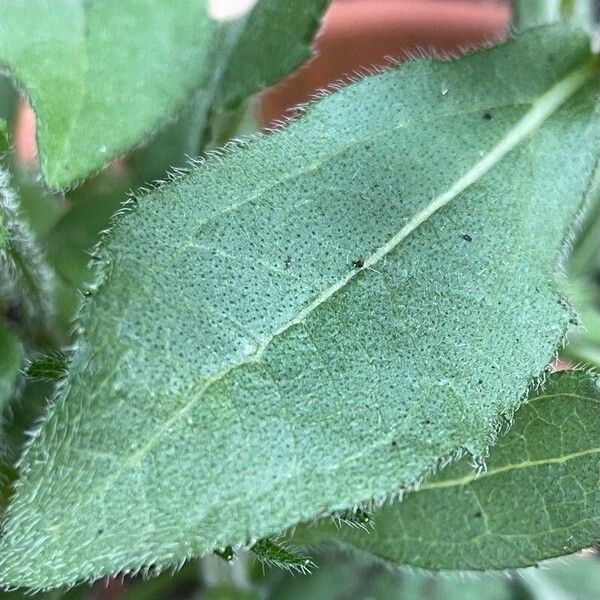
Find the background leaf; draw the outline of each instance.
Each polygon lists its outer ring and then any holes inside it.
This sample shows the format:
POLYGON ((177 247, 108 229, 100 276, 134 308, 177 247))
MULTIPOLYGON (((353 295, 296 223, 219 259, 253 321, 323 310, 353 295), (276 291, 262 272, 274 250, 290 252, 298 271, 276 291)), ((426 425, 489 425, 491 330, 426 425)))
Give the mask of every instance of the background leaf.
POLYGON ((13 394, 22 360, 22 349, 21 344, 17 336, 8 329, 4 324, 0 322, 0 412, 13 394))
POLYGON ((325 520, 316 526, 306 525, 295 531, 294 542, 313 543, 326 539, 342 541, 390 561, 433 569, 503 569, 533 565, 546 558, 568 554, 597 542, 600 521, 600 380, 597 375, 566 371, 552 376, 542 390, 534 393, 519 411, 509 432, 501 436, 486 460, 487 470, 478 476, 470 460, 464 458, 425 482, 416 493, 409 493, 402 502, 386 506, 371 515, 373 528, 367 532, 325 520))
POLYGON ((41 347, 52 345, 56 338, 53 328, 54 324, 54 278, 36 239, 28 224, 21 218, 17 198, 10 186, 10 176, 4 168, 0 166, 0 316, 32 344, 41 347))
POLYGON ((359 554, 325 556, 319 560, 320 568, 309 577, 294 577, 278 573, 272 573, 270 592, 266 597, 270 600, 311 600, 317 598, 357 600, 464 600, 591 600, 595 598, 600 585, 600 562, 598 558, 577 556, 561 561, 550 561, 542 568, 521 569, 504 574, 488 573, 469 576, 432 574, 421 570, 401 569, 392 569, 359 554))
POLYGON ((326 0, 312 0, 301 3, 296 20, 291 19, 292 9, 286 0, 261 0, 251 14, 233 23, 218 23, 209 18, 203 0, 132 0, 126 3, 115 0, 71 0, 49 3, 44 0, 8 0, 0 5, 0 60, 9 66, 13 77, 26 91, 37 116, 37 134, 42 171, 48 184, 58 188, 72 185, 140 143, 185 105, 195 92, 207 114, 224 71, 228 81, 235 81, 235 98, 243 98, 262 86, 273 82, 308 55, 309 43, 326 0), (252 47, 255 41, 262 44, 269 37, 271 54, 265 54, 252 47), (247 18, 254 31, 249 34, 244 27, 247 18), (239 44, 239 52, 250 52, 246 57, 236 53, 239 44), (260 63, 248 62, 248 58, 264 61, 260 63), (280 27, 279 18, 284 18, 284 26, 280 27))
POLYGON ((152 564, 159 568, 201 553, 276 533, 298 522, 375 498, 381 500, 422 477, 441 460, 461 450, 482 455, 495 436, 500 417, 516 408, 528 386, 550 360, 571 316, 558 299, 555 276, 557 255, 593 179, 600 126, 595 100, 597 85, 587 37, 568 28, 553 27, 530 31, 508 44, 452 62, 416 61, 348 87, 309 107, 306 116, 271 136, 260 138, 143 197, 114 227, 98 255, 103 264, 101 279, 82 316, 80 341, 70 367, 69 381, 22 463, 22 477, 8 512, 0 550, 0 581, 34 587, 52 586, 152 564))

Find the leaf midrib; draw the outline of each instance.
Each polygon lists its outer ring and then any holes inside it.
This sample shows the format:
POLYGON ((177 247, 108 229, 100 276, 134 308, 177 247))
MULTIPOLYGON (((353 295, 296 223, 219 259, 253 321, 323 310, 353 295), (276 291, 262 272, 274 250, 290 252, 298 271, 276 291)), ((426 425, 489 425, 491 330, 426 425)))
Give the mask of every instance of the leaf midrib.
MULTIPOLYGON (((517 470, 553 464, 562 464, 575 459, 582 457, 600 453, 600 447, 593 447, 586 449, 568 453, 558 456, 535 460, 528 459, 517 463, 510 463, 487 470, 482 473, 474 471, 462 477, 449 479, 441 481, 435 481, 427 482, 414 489, 417 491, 439 489, 453 487, 463 487, 477 481, 515 470, 517 470)), ((573 398, 582 401, 599 404, 596 398, 589 396, 585 396, 575 393, 566 393, 565 392, 550 394, 540 394, 534 400, 527 403, 529 406, 555 398, 559 397, 564 398, 573 398)))
MULTIPOLYGON (((197 392, 192 394, 190 400, 174 412, 148 440, 134 452, 123 459, 121 467, 113 470, 88 492, 94 495, 117 481, 123 472, 143 459, 160 439, 167 432, 195 406, 209 388, 224 378, 232 371, 246 364, 260 361, 264 353, 273 340, 295 325, 301 323, 320 306, 342 289, 363 270, 372 267, 392 251, 407 237, 434 214, 469 187, 475 183, 532 133, 590 79, 594 72, 595 62, 590 61, 561 79, 546 92, 533 101, 531 107, 486 155, 450 186, 447 191, 439 195, 417 213, 385 244, 365 259, 363 268, 359 270, 352 270, 343 278, 322 292, 314 301, 285 323, 259 345, 255 351, 208 378, 197 392)), ((63 525, 64 521, 51 528, 55 530, 63 525)))

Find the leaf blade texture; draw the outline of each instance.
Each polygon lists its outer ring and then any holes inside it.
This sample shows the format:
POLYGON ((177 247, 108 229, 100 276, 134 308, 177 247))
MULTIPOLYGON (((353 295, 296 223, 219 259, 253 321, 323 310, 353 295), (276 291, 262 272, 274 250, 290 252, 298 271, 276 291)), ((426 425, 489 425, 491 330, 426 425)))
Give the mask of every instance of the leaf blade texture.
POLYGON ((374 498, 380 500, 420 479, 442 459, 462 450, 481 455, 494 439, 499 418, 517 407, 529 384, 549 362, 571 316, 558 300, 555 277, 558 253, 594 177, 599 124, 593 97, 596 87, 586 36, 565 27, 534 29, 506 44, 453 62, 416 61, 344 88, 308 108, 306 115, 272 136, 258 138, 219 159, 207 161, 183 178, 144 197, 116 223, 98 254, 103 274, 81 318, 82 333, 63 392, 22 461, 22 477, 8 511, 0 551, 0 582, 36 588, 58 585, 151 564, 159 568, 208 551, 269 536, 299 522, 374 498), (564 58, 559 66, 547 57, 556 51, 564 58), (573 167, 562 170, 565 148, 573 167))
POLYGON ((12 77, 26 90, 37 117, 37 137, 41 168, 47 183, 54 188, 69 187, 141 143, 169 118, 183 108, 193 94, 201 96, 207 112, 216 96, 221 76, 235 81, 236 99, 246 97, 260 87, 274 82, 308 56, 311 38, 327 0, 313 0, 303 3, 295 21, 291 19, 289 3, 281 0, 260 0, 250 14, 232 23, 219 23, 210 18, 203 0, 177 0, 166 3, 159 0, 135 0, 125 3, 113 0, 88 1, 74 0, 49 3, 44 0, 10 0, 0 5, 0 58, 10 69, 12 77), (253 42, 269 36, 271 52, 268 56, 256 51, 253 42), (243 62, 236 49, 239 44, 246 57, 260 62, 243 62), (283 17, 286 27, 273 27, 283 17), (253 28, 251 33, 245 27, 246 19, 253 28))
POLYGON ((497 570, 532 566, 543 560, 572 553, 596 543, 600 519, 600 379, 593 373, 567 372, 552 375, 542 389, 535 391, 517 413, 511 428, 491 449, 486 471, 478 475, 467 457, 451 465, 398 503, 388 505, 371 515, 373 528, 366 532, 325 521, 316 526, 306 525, 296 531, 294 542, 313 543, 328 539, 350 544, 392 562, 412 565, 435 570, 497 570))

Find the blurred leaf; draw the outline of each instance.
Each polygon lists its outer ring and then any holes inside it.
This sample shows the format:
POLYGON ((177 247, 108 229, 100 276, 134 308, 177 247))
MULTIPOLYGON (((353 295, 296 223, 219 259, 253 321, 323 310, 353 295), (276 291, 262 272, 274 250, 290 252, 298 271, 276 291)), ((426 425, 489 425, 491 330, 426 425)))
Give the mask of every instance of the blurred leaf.
POLYGON ((568 343, 562 353, 562 357, 576 363, 591 367, 600 368, 600 302, 600 194, 597 193, 593 198, 591 209, 581 228, 577 233, 577 237, 566 265, 568 278, 565 289, 579 315, 580 327, 571 331, 568 338, 568 343))
POLYGON ((419 570, 394 570, 366 556, 348 553, 319 557, 317 561, 319 568, 309 576, 272 576, 274 581, 269 588, 268 600, 311 600, 315 599, 348 600, 529 600, 529 596, 518 596, 514 593, 521 587, 513 583, 505 576, 484 576, 465 578, 436 576, 419 570))
POLYGON ((591 557, 573 556, 566 559, 548 561, 540 568, 526 568, 505 573, 439 574, 406 568, 394 569, 372 560, 366 555, 350 553, 338 554, 319 557, 319 569, 309 576, 292 576, 278 572, 269 574, 267 580, 268 593, 267 600, 310 600, 317 599, 340 600, 582 600, 596 600, 600 586, 600 560, 591 557))
POLYGON ((0 591, 0 600, 85 600, 89 599, 91 600, 89 587, 84 585, 68 590, 57 590, 46 592, 39 592, 34 595, 17 591, 0 591))
POLYGON ((7 514, 0 550, 1 582, 34 587, 52 586, 148 566, 165 567, 218 548, 271 535, 300 521, 394 493, 402 486, 412 486, 441 460, 463 449, 480 456, 494 439, 501 416, 517 407, 530 383, 550 361, 571 317, 556 294, 556 257, 594 178, 599 134, 596 69, 586 36, 563 26, 535 29, 501 46, 454 61, 418 60, 352 85, 312 105, 303 119, 202 165, 188 175, 139 199, 116 223, 97 254, 101 268, 98 283, 84 308, 68 381, 22 461, 23 476, 7 514), (560 54, 560 63, 546 60, 549 52, 560 54))
POLYGON ((13 394, 22 360, 22 349, 21 344, 17 336, 12 333, 4 324, 0 322, 0 411, 2 411, 5 405, 13 394))
POLYGON ((560 22, 569 22, 584 29, 590 33, 594 32, 595 24, 594 14, 595 6, 595 0, 512 0, 513 10, 513 26, 518 30, 530 27, 560 22))
POLYGON ((10 80, 5 74, 0 74, 0 119, 7 122, 9 125, 9 129, 13 123, 16 111, 19 96, 14 86, 10 80))
POLYGON ((37 116, 37 133, 42 170, 50 187, 65 187, 79 180, 136 144, 163 121, 165 116, 181 107, 195 88, 208 85, 215 27, 206 14, 204 2, 185 0, 131 0, 126 3, 114 0, 54 2, 49 3, 44 0, 7 0, 0 5, 0 59, 11 68, 13 77, 26 89, 37 116))
POLYGON ((330 0, 313 0, 298 2, 275 0, 259 0, 254 8, 248 15, 241 33, 237 36, 230 52, 230 59, 225 65, 218 87, 218 95, 215 104, 230 107, 237 105, 251 93, 276 82, 308 58, 310 45, 314 34, 318 27, 321 15, 330 0))
POLYGON ((20 216, 17 198, 9 184, 10 178, 8 172, 0 166, 0 316, 31 344, 42 347, 54 345, 56 339, 54 328, 54 279, 52 271, 48 268, 45 258, 29 226, 20 216))
POLYGON ((518 571, 519 576, 530 591, 532 600, 596 600, 600 594, 600 558, 596 556, 574 556, 567 559, 548 562, 539 569, 526 569, 518 571))
POLYGON ((250 14, 232 23, 218 23, 208 17, 204 0, 128 0, 104 0, 49 3, 45 0, 6 0, 0 4, 0 61, 10 67, 12 75, 26 91, 37 116, 37 137, 42 172, 50 187, 63 188, 78 182, 113 159, 138 145, 169 117, 182 110, 194 93, 198 94, 206 114, 218 90, 223 101, 231 101, 228 88, 221 87, 221 78, 224 74, 224 84, 234 86, 235 100, 242 99, 260 87, 275 81, 307 56, 309 43, 326 0, 311 0, 292 4, 285 0, 261 0, 250 14), (245 28, 246 20, 252 32, 245 28))
POLYGON ((118 600, 181 600, 196 599, 200 583, 199 579, 198 566, 196 562, 188 562, 176 571, 168 570, 157 576, 151 576, 147 578, 140 576, 133 580, 126 580, 123 588, 118 596, 118 600))
POLYGON ((224 585, 212 588, 208 590, 201 596, 201 600, 261 600, 262 596, 257 592, 249 590, 244 590, 237 587, 224 585))
POLYGON ((600 378, 590 373, 565 371, 550 376, 543 390, 532 393, 526 404, 517 412, 511 429, 492 447, 485 472, 478 476, 469 458, 464 458, 421 485, 418 492, 408 494, 402 502, 387 505, 372 515, 373 530, 368 532, 337 525, 330 520, 297 528, 293 541, 303 544, 329 539, 351 544, 389 561, 432 569, 504 569, 531 565, 550 557, 565 555, 593 544, 599 538, 600 516, 600 378))

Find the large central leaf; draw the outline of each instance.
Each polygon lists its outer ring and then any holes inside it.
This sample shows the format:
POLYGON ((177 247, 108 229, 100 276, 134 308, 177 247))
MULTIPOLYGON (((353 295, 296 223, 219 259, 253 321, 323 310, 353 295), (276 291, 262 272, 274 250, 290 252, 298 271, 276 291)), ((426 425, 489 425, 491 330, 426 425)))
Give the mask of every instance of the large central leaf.
POLYGON ((22 462, 23 477, 8 513, 0 553, 1 582, 42 588, 151 564, 159 568, 215 548, 270 534, 319 514, 390 494, 417 481, 441 460, 463 449, 478 455, 493 441, 501 415, 512 412, 531 381, 548 363, 571 318, 555 291, 555 269, 562 243, 594 178, 600 126, 594 96, 598 90, 586 36, 558 27, 533 30, 502 46, 454 62, 416 61, 352 85, 310 106, 305 116, 277 133, 198 166, 192 173, 141 198, 130 213, 119 219, 101 249, 102 280, 83 311, 80 342, 71 364, 69 380, 22 462))

